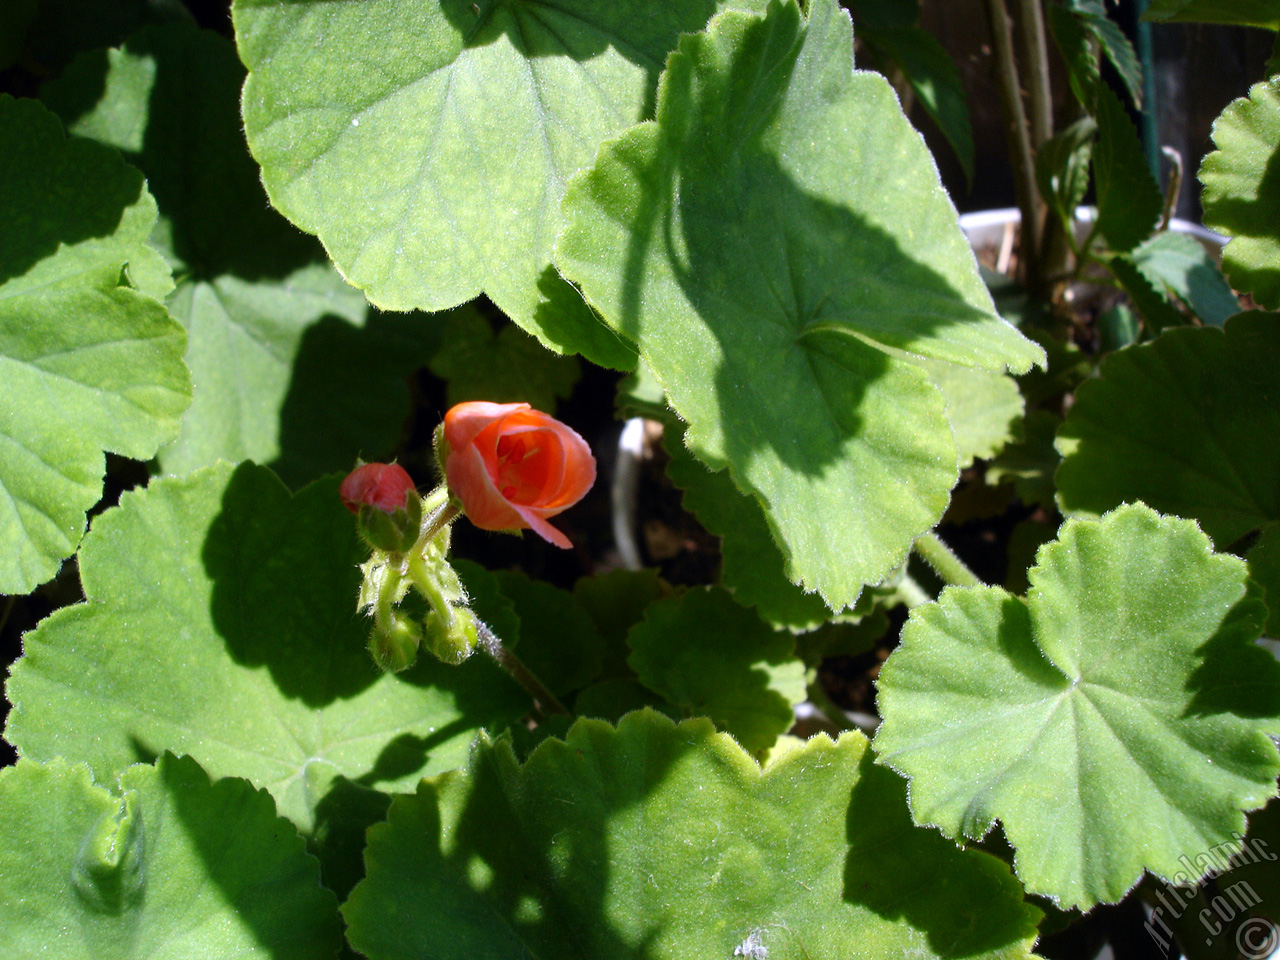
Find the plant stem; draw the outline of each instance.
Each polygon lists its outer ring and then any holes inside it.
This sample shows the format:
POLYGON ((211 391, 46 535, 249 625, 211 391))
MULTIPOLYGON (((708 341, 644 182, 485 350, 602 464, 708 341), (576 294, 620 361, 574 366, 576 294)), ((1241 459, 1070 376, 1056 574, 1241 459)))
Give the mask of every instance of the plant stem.
POLYGON ((1027 83, 1029 122, 1032 147, 1037 151, 1053 135, 1053 111, 1050 89, 1049 66, 1046 37, 1041 0, 1019 0, 1019 21, 1027 83))
POLYGON ((545 712, 561 714, 572 717, 570 712, 523 663, 511 650, 507 648, 491 629, 481 621, 477 621, 477 633, 481 648, 490 656, 531 695, 539 709, 545 712))
POLYGON ((1017 200, 1021 215, 1020 249, 1024 280, 1031 289, 1038 292, 1041 286, 1038 244, 1041 226, 1034 163, 1034 154, 1025 111, 1021 96, 1019 76, 1013 49, 1012 31, 1004 0, 984 0, 996 59, 996 70, 1013 168, 1017 200))
POLYGON ((908 609, 913 609, 918 606, 932 602, 934 598, 923 589, 915 579, 905 573, 897 587, 898 594, 908 609))
POLYGON ((948 585, 959 586, 981 586, 982 582, 934 532, 928 532, 917 538, 913 548, 948 585))

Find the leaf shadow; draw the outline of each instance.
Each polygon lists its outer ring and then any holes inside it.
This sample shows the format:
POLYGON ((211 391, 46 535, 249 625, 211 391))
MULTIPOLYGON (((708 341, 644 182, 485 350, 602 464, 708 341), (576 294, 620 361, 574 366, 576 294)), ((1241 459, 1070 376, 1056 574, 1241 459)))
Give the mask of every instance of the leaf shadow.
MULTIPOLYGON (((791 34, 770 19, 750 22, 736 41, 741 53, 724 73, 701 72, 675 57, 664 78, 665 109, 660 126, 642 128, 618 143, 611 174, 629 180, 625 216, 633 216, 618 296, 617 324, 624 338, 644 344, 677 409, 712 408, 719 423, 696 422, 689 438, 701 460, 714 470, 729 465, 735 482, 776 517, 769 493, 758 486, 761 473, 783 469, 822 481, 843 461, 853 438, 868 445, 892 471, 927 425, 908 408, 884 419, 888 376, 923 393, 922 369, 909 356, 913 345, 990 316, 967 303, 948 277, 858 210, 816 194, 797 179, 804 166, 785 154, 775 120, 797 141, 813 137, 782 116, 789 88, 833 82, 815 74, 814 56, 804 50, 805 27, 794 10, 791 34), (697 320, 678 338, 647 335, 644 301, 669 291, 691 305, 697 320)), ((907 469, 898 469, 893 478, 908 489, 917 482, 907 469)), ((938 431, 949 430, 942 412, 936 414, 938 431)))
POLYGON ((1229 609, 1214 634, 1194 652, 1198 663, 1185 684, 1190 697, 1181 715, 1185 718, 1204 718, 1224 713, 1244 718, 1273 720, 1280 715, 1280 664, 1272 654, 1253 642, 1261 634, 1268 615, 1262 588, 1252 580, 1248 580, 1244 596, 1229 609))
POLYGON ((1023 904, 1021 888, 1005 863, 985 852, 961 848, 933 828, 914 825, 909 810, 906 781, 890 769, 874 764, 875 753, 867 748, 861 759, 846 818, 846 835, 850 845, 844 868, 844 901, 869 910, 888 921, 899 921, 926 935, 931 952, 940 958, 965 957, 1008 950, 1013 939, 1033 939, 1039 912, 1023 904))

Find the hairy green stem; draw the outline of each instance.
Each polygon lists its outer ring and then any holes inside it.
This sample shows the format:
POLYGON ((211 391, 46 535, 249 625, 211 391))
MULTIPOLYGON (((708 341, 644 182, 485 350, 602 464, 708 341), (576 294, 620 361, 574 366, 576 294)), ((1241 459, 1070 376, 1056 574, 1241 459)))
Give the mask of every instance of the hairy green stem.
POLYGON ((527 691, 541 710, 546 713, 556 713, 572 717, 571 713, 559 700, 492 631, 483 621, 477 621, 477 633, 481 648, 505 671, 527 691))
POLYGON ((959 586, 981 586, 982 582, 934 532, 928 532, 917 538, 913 548, 948 585, 959 586))
POLYGON ((910 609, 932 602, 934 598, 920 586, 918 582, 910 576, 904 574, 897 586, 897 592, 903 603, 910 609))
POLYGON ((1013 48, 1012 30, 1004 0, 984 0, 995 57, 997 77, 1013 168, 1017 201, 1021 216, 1020 249, 1024 281, 1033 290, 1039 292, 1041 285, 1039 258, 1040 208, 1035 177, 1034 154, 1020 87, 1020 81, 1013 48))

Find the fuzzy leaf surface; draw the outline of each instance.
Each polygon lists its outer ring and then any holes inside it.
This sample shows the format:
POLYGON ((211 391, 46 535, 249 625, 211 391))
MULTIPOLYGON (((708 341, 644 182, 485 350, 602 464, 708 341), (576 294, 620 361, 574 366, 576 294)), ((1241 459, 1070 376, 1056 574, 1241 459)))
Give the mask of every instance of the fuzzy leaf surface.
POLYGON ((99 778, 166 750, 190 754, 214 777, 239 776, 272 792, 282 813, 309 832, 336 776, 384 790, 404 789, 424 774, 458 766, 479 726, 502 729, 529 706, 519 690, 483 657, 449 668, 426 656, 402 675, 381 675, 365 648, 369 623, 355 613, 360 561, 367 555, 338 496, 336 478, 318 482, 293 495, 264 467, 221 464, 185 477, 159 479, 98 518, 82 549, 80 573, 88 602, 58 610, 26 637, 24 656, 16 664, 7 690, 14 707, 5 736, 26 756, 39 760, 60 756, 89 763, 99 778))
POLYGON ((151 241, 174 266, 178 287, 167 303, 188 331, 187 361, 195 382, 195 394, 177 439, 159 453, 165 472, 186 473, 219 460, 269 462, 288 483, 298 486, 326 472, 349 468, 358 455, 373 460, 391 451, 410 403, 404 378, 426 359, 426 339, 439 336, 429 318, 375 315, 360 292, 347 285, 325 258, 321 247, 270 209, 263 195, 259 172, 245 147, 238 106, 245 73, 230 42, 217 34, 184 24, 140 30, 122 48, 83 55, 41 94, 74 132, 117 147, 144 172, 159 206, 160 219, 151 241))
POLYGON ((320 886, 318 863, 304 852, 303 843, 291 824, 278 817, 270 797, 239 778, 211 781, 193 760, 166 755, 154 765, 130 765, 107 790, 94 783, 88 766, 59 759, 42 764, 26 759, 0 772, 0 816, 13 828, 0 832, 0 950, 8 960, 86 960, 167 957, 234 957, 240 960, 310 960, 336 956, 341 937, 336 899, 320 886))
POLYGON ((484 0, 370 0, 356 4, 236 0, 233 17, 240 54, 250 71, 243 98, 245 128, 273 204, 302 229, 319 236, 343 275, 383 309, 446 309, 485 293, 507 314, 551 349, 583 353, 604 365, 630 368, 635 353, 600 323, 550 265, 552 244, 560 226, 559 205, 567 178, 590 164, 600 143, 650 114, 659 71, 680 32, 702 29, 717 6, 709 0, 655 6, 642 0, 576 0, 555 4, 484 0))
POLYGON ((1043 354, 996 314, 924 144, 905 119, 887 82, 877 74, 852 71, 850 19, 827 0, 813 3, 807 20, 792 0, 773 3, 762 18, 731 10, 717 17, 706 33, 685 37, 669 61, 658 96, 657 120, 634 128, 604 147, 594 168, 573 182, 564 200, 568 226, 557 244, 557 263, 616 330, 637 345, 677 413, 689 424, 688 446, 711 469, 728 468, 736 485, 766 506, 768 522, 790 563, 790 576, 838 610, 854 601, 865 582, 878 582, 901 560, 914 537, 937 521, 956 476, 955 451, 942 397, 913 358, 924 356, 987 369, 1028 369, 1043 354))
POLYGON ((1176 327, 1150 342, 1121 350, 1103 360, 1099 376, 1082 385, 1055 442, 1064 459, 1055 476, 1063 512, 1095 516, 1125 501, 1141 501, 1163 512, 1196 519, 1222 550, 1246 534, 1280 518, 1280 454, 1273 443, 1259 439, 1280 436, 1280 389, 1275 372, 1280 368, 1280 316, 1254 311, 1234 316, 1223 329, 1176 327))
POLYGON ((182 329, 148 293, 162 296, 170 286, 167 268, 144 244, 157 210, 139 172, 125 164, 116 151, 66 136, 57 118, 35 101, 0 96, 0 276, 0 455, 0 593, 23 594, 52 577, 76 547, 85 529, 85 512, 101 497, 105 450, 145 460, 177 432, 180 415, 192 399, 190 378, 182 359, 186 339, 182 329))
POLYGON ((753 936, 771 960, 835 960, 852 956, 1027 958, 1037 918, 1004 866, 985 854, 962 851, 935 833, 911 826, 901 780, 872 764, 865 738, 852 732, 834 743, 822 735, 784 754, 766 770, 704 719, 676 725, 650 710, 625 716, 616 728, 600 721, 579 720, 563 740, 546 740, 521 766, 506 742, 479 742, 467 770, 423 782, 416 795, 395 800, 387 823, 370 831, 369 874, 343 908, 353 946, 372 960, 407 960, 429 955, 440 960, 551 960, 671 960, 694 957, 729 957, 753 936))
POLYGON ((1273 77, 1269 82, 1253 85, 1248 96, 1232 102, 1213 124, 1212 137, 1217 150, 1204 158, 1198 175, 1203 184, 1204 224, 1232 237, 1223 254, 1224 268, 1236 289, 1252 293, 1257 301, 1270 309, 1280 309, 1280 77, 1273 77))
POLYGON ((1280 732, 1280 663, 1254 644, 1266 615, 1239 558, 1217 554, 1192 521, 1162 517, 1141 504, 1125 506, 1096 521, 1068 520, 1056 541, 1040 549, 1026 600, 992 587, 947 588, 937 603, 916 607, 903 631, 903 642, 881 669, 878 700, 884 720, 874 742, 881 761, 910 778, 913 818, 957 839, 982 837, 998 818, 1016 852, 1015 867, 1028 890, 1083 909, 1120 899, 1146 870, 1169 879, 1184 868, 1178 857, 1234 840, 1244 827, 1243 811, 1261 806, 1274 793, 1280 758, 1269 734, 1280 732))
POLYGON ((695 588, 650 604, 643 621, 631 629, 627 641, 633 652, 627 661, 643 684, 689 715, 708 717, 752 753, 766 750, 794 723, 794 707, 806 697, 804 665, 795 655, 795 639, 788 633, 773 630, 721 588, 695 588))

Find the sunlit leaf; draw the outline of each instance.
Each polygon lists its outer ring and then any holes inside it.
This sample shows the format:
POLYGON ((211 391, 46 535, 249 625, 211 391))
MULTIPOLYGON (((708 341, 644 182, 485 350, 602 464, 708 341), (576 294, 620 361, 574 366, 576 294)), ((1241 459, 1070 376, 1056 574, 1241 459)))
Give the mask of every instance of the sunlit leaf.
POLYGON ((169 957, 233 957, 245 960, 314 960, 336 956, 341 937, 335 896, 320 887, 318 862, 304 853, 302 841, 291 824, 277 817, 271 798, 239 778, 212 782, 193 760, 165 755, 153 766, 128 766, 108 790, 94 783, 88 767, 58 759, 42 764, 24 759, 0 773, 0 817, 9 828, 0 832, 0 951, 7 960, 88 960, 169 957))
POLYGON ((0 388, 6 400, 0 406, 0 593, 22 594, 55 575, 62 560, 74 551, 85 528, 85 512, 101 497, 105 450, 145 460, 177 432, 179 416, 191 400, 191 380, 182 360, 185 338, 182 329, 148 293, 162 295, 170 284, 162 261, 143 244, 156 218, 155 204, 138 171, 126 165, 116 151, 83 140, 67 138, 57 119, 38 103, 0 95, 0 235, 0 388))
POLYGON ((233 15, 239 52, 250 71, 243 98, 245 128, 273 204, 297 225, 319 236, 344 276, 384 309, 446 309, 485 293, 504 311, 553 350, 581 352, 599 363, 629 369, 634 352, 600 324, 573 290, 549 267, 565 181, 592 161, 600 142, 650 114, 659 71, 681 32, 701 29, 717 6, 710 0, 655 5, 637 0, 573 0, 557 5, 460 0, 364 0, 356 4, 235 0, 233 15))
POLYGON ((938 520, 955 477, 955 451, 941 396, 912 357, 923 356, 989 369, 1025 370, 1043 354, 996 315, 930 158, 882 76, 852 71, 849 17, 825 0, 816 0, 806 21, 794 2, 776 3, 763 18, 732 11, 718 16, 706 33, 686 37, 670 59, 658 100, 657 122, 635 128, 603 148, 595 167, 572 184, 564 202, 569 224, 558 245, 557 261, 616 330, 638 344, 676 412, 689 424, 688 447, 712 469, 728 468, 736 485, 766 506, 770 527, 788 559, 791 577, 838 609, 854 601, 864 583, 879 581, 901 560, 914 537, 938 520))
POLYGON ((1252 87, 1247 98, 1236 99, 1214 122, 1212 136, 1217 150, 1205 158, 1198 173, 1203 185, 1204 224, 1232 237, 1224 252, 1223 261, 1226 272, 1236 289, 1252 293, 1258 302, 1270 308, 1280 308, 1280 76, 1252 87))
POLYGON ((647 710, 624 718, 616 729, 600 721, 578 721, 564 740, 545 741, 521 766, 507 743, 479 743, 467 770, 422 783, 416 796, 396 799, 386 824, 370 830, 369 874, 344 907, 351 943, 371 960, 407 960, 427 956, 445 960, 533 960, 666 960, 743 955, 774 960, 839 960, 855 956, 1027 958, 1037 915, 1001 863, 984 854, 961 851, 935 832, 915 829, 906 814, 904 785, 892 773, 874 766, 862 735, 847 734, 834 744, 823 735, 784 753, 763 773, 752 758, 703 719, 676 725, 647 710))
POLYGON ((1249 587, 1244 562, 1217 553, 1191 520, 1161 517, 1143 505, 1128 505, 1096 521, 1068 520, 1056 541, 1040 550, 1025 601, 996 587, 948 588, 936 603, 914 608, 901 642, 881 671, 877 701, 884 719, 874 743, 881 760, 910 778, 913 817, 957 839, 982 837, 998 818, 1017 853, 1015 867, 1027 888, 1071 907, 1118 901, 1147 870, 1169 879, 1185 868, 1179 858, 1221 844, 1237 846, 1245 811, 1260 806, 1274 793, 1280 758, 1269 734, 1280 734, 1280 663, 1254 644, 1267 611, 1249 587))
POLYGON ((28 635, 6 691, 14 706, 5 735, 24 755, 41 761, 58 755, 88 762, 100 778, 166 750, 190 754, 215 777, 239 776, 271 791, 282 813, 309 832, 337 777, 386 790, 405 789, 425 774, 458 766, 477 728, 501 729, 530 706, 527 697, 483 656, 450 668, 425 655, 404 674, 381 675, 365 648, 369 623, 355 612, 360 563, 367 553, 356 537, 354 520, 338 499, 335 478, 310 485, 294 496, 265 468, 222 464, 183 478, 162 478, 98 518, 80 553, 80 572, 88 602, 59 610, 28 635))

